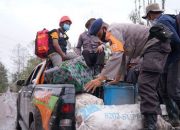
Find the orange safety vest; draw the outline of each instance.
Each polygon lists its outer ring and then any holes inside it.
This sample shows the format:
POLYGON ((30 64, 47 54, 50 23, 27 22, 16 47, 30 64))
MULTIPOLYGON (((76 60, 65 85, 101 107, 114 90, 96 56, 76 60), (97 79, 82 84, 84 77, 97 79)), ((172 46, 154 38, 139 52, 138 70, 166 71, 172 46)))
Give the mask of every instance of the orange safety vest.
POLYGON ((106 40, 111 41, 111 43, 110 48, 112 52, 115 52, 124 51, 123 45, 122 42, 117 39, 109 32, 107 32, 106 36, 106 40))

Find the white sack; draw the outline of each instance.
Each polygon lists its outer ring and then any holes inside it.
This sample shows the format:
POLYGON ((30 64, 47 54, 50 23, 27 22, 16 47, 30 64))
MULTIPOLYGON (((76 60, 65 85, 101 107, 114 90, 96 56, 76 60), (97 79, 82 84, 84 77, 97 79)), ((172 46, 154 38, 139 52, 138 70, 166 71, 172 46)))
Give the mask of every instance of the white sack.
MULTIPOLYGON (((134 104, 132 105, 113 105, 109 106, 97 105, 89 105, 85 107, 78 110, 77 109, 76 116, 76 129, 79 130, 138 130, 142 128, 142 117, 140 113, 140 107, 138 104, 134 104)), ((158 130, 170 130, 171 125, 165 121, 159 116, 158 117, 158 130)))
POLYGON ((99 98, 97 98, 97 97, 87 93, 84 93, 76 95, 76 110, 80 110, 78 109, 85 107, 86 105, 90 105, 94 104, 99 105, 104 105, 103 100, 99 98))

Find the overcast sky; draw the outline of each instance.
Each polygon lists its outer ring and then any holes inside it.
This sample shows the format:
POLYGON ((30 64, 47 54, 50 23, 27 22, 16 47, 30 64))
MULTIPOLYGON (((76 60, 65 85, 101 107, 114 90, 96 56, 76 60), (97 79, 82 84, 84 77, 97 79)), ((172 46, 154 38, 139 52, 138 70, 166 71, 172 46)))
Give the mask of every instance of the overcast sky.
MULTIPOLYGON (((11 58, 12 54, 12 50, 18 43, 22 44, 26 46, 34 39, 37 31, 46 28, 50 30, 58 27, 59 20, 62 15, 67 15, 71 18, 73 23, 69 32, 68 32, 70 39, 71 44, 77 44, 78 37, 80 33, 84 31, 85 27, 84 26, 85 22, 91 17, 99 18, 100 17, 104 19, 107 23, 118 22, 129 22, 129 16, 130 12, 134 9, 134 0, 0 0, 0 61, 5 65, 8 70, 13 71, 12 66, 11 58)), ((179 4, 179 0, 166 0, 166 13, 173 13, 180 8, 179 4)), ((161 0, 155 0, 158 2, 161 0)))

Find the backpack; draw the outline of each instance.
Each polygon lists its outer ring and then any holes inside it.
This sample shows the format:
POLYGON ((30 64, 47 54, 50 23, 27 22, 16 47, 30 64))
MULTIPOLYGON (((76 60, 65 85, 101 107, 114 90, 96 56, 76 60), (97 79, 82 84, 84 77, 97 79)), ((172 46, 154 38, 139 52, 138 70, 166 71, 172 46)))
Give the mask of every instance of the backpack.
POLYGON ((43 58, 47 58, 49 47, 49 36, 48 32, 50 32, 46 29, 44 29, 42 30, 37 32, 36 36, 35 45, 35 54, 39 57, 43 59, 43 58))

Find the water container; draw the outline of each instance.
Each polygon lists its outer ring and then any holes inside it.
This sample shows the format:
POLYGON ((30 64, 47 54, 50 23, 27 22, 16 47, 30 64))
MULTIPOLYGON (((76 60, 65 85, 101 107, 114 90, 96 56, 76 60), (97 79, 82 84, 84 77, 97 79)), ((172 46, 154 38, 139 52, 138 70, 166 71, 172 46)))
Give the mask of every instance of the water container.
POLYGON ((134 104, 135 102, 136 90, 134 85, 133 84, 125 83, 120 82, 119 84, 115 85, 104 85, 104 104, 107 105, 115 105, 130 104, 134 104))

